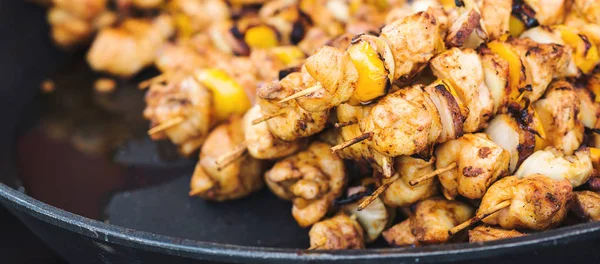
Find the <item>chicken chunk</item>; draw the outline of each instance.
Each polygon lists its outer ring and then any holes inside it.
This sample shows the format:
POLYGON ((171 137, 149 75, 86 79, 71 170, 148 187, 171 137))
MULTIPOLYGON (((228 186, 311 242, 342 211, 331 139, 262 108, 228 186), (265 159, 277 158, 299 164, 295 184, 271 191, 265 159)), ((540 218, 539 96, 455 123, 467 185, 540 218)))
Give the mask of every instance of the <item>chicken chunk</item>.
POLYGON ((329 115, 329 110, 317 112, 309 112, 300 107, 295 100, 291 100, 284 103, 278 103, 278 102, 294 93, 294 87, 302 86, 303 78, 312 78, 305 73, 295 72, 278 82, 274 82, 264 85, 258 90, 257 101, 260 106, 263 115, 272 115, 277 113, 278 115, 266 121, 269 130, 272 134, 281 139, 287 141, 291 141, 318 133, 324 129, 329 115))
POLYGON ((565 47, 555 44, 540 44, 528 38, 509 38, 507 42, 520 58, 524 65, 528 82, 528 87, 520 87, 523 91, 523 98, 527 99, 531 102, 538 100, 544 93, 553 78, 567 77, 574 76, 571 72, 567 70, 572 63, 572 56, 565 51, 565 47))
POLYGON ((395 168, 400 177, 389 185, 389 187, 383 192, 381 196, 385 204, 395 207, 407 206, 435 195, 438 189, 436 179, 430 179, 422 182, 418 185, 412 187, 408 182, 432 171, 435 160, 433 157, 428 161, 419 158, 415 158, 408 156, 401 156, 395 159, 395 168))
POLYGON ((257 159, 274 159, 287 156, 294 153, 300 149, 302 142, 297 140, 295 141, 284 141, 272 135, 264 122, 254 125, 253 126, 252 121, 262 117, 262 114, 258 105, 256 105, 249 110, 248 110, 243 119, 243 127, 246 147, 251 156, 257 159))
POLYGON ((344 162, 330 151, 330 145, 317 141, 312 143, 308 149, 286 158, 276 163, 265 175, 265 179, 269 187, 275 194, 281 198, 293 201, 293 205, 292 214, 301 227, 307 227, 319 221, 328 212, 333 200, 342 194, 346 180, 344 162))
POLYGON ((494 104, 491 94, 484 81, 484 75, 481 61, 477 53, 471 49, 467 49, 461 50, 457 48, 453 48, 435 57, 431 62, 431 67, 434 75, 450 82, 456 90, 459 97, 469 110, 463 128, 464 132, 475 132, 486 126, 494 108, 494 104))
POLYGON ((351 59, 350 55, 344 50, 328 46, 324 46, 318 50, 313 55, 306 59, 304 66, 307 72, 314 80, 306 78, 302 86, 295 86, 295 92, 299 92, 305 89, 319 85, 323 88, 311 94, 296 99, 299 105, 304 109, 311 112, 315 112, 324 111, 349 100, 355 89, 358 78, 358 72, 351 59))
POLYGON ((600 104, 595 101, 596 96, 593 92, 589 90, 584 87, 576 87, 575 89, 577 93, 577 97, 580 102, 580 115, 581 119, 580 120, 584 127, 589 128, 593 128, 591 129, 597 128, 598 122, 600 115, 600 104))
POLYGON ((572 187, 568 180, 557 181, 553 179, 540 174, 534 174, 521 179, 513 176, 506 177, 498 181, 492 185, 484 196, 477 213, 485 212, 491 208, 505 201, 510 201, 510 205, 483 219, 484 223, 492 225, 498 225, 506 229, 523 228, 537 230, 544 230, 558 225, 565 218, 567 211, 567 204, 572 195, 572 187))
POLYGON ((590 155, 589 149, 584 148, 577 151, 572 155, 564 155, 562 151, 553 147, 549 147, 544 150, 539 150, 535 152, 524 161, 514 175, 519 178, 522 178, 530 175, 541 174, 556 180, 561 180, 565 179, 569 181, 573 187, 577 187, 587 182, 588 179, 592 176, 593 170, 593 164, 590 155))
POLYGON ((175 144, 179 145, 180 152, 185 156, 189 156, 201 146, 210 130, 215 122, 212 97, 209 91, 192 77, 189 76, 182 79, 180 82, 164 86, 159 84, 151 86, 145 98, 146 103, 146 107, 143 113, 145 118, 149 120, 153 127, 177 119, 182 119, 180 122, 167 128, 161 132, 152 135, 152 139, 158 139, 167 138, 175 144))
POLYGON ((564 16, 564 13, 566 9, 565 5, 567 1, 565 0, 523 0, 523 2, 532 8, 535 12, 535 19, 542 25, 551 25, 561 23, 564 16))
POLYGON ((198 196, 209 200, 222 201, 236 199, 244 197, 262 188, 264 184, 262 177, 264 167, 262 161, 257 160, 249 156, 244 156, 235 161, 223 169, 219 170, 216 160, 225 154, 236 149, 244 140, 241 118, 237 116, 232 116, 228 121, 216 127, 208 136, 200 152, 200 159, 194 171, 190 184, 191 189, 190 196, 198 196))
POLYGON ((590 221, 600 221, 600 194, 590 191, 579 191, 573 193, 573 197, 571 210, 577 215, 583 219, 590 221))
POLYGON ((437 22, 433 10, 429 9, 425 12, 420 12, 400 19, 389 24, 382 28, 380 37, 389 44, 393 54, 395 67, 393 79, 405 82, 411 79, 424 68, 433 57, 441 51, 443 41, 440 30, 440 23, 437 22))
POLYGON ((512 1, 483 0, 481 8, 481 15, 490 40, 494 40, 505 34, 509 33, 509 22, 512 10, 512 1))
POLYGON ((508 174, 509 157, 509 153, 491 140, 485 133, 478 133, 476 134, 466 134, 458 139, 446 142, 437 147, 435 154, 436 158, 436 168, 443 168, 456 163, 456 168, 438 175, 438 177, 443 187, 444 196, 448 199, 454 199, 458 194, 471 199, 479 199, 483 197, 488 187, 500 177, 508 174))
POLYGON ((472 217, 475 211, 472 207, 464 203, 457 201, 449 201, 442 198, 431 198, 420 202, 415 205, 414 214, 410 218, 410 223, 411 231, 419 243, 426 244, 436 244, 446 242, 449 238, 448 231, 458 225, 472 217))
POLYGON ((363 235, 363 231, 359 223, 354 219, 342 213, 328 219, 315 223, 309 232, 310 242, 311 249, 328 250, 355 249, 360 249, 365 248, 363 235))
MULTIPOLYGON (((391 177, 394 171, 392 158, 381 154, 373 149, 370 145, 363 141, 343 149, 336 152, 339 157, 345 159, 350 159, 367 162, 374 168, 387 177, 391 177)), ((348 104, 341 104, 336 109, 337 117, 337 121, 342 124, 352 124, 340 128, 336 136, 335 144, 339 144, 360 136, 363 134, 358 124, 359 121, 367 116, 373 106, 352 106, 348 104)))
POLYGON ((552 83, 546 92, 543 98, 534 103, 535 110, 539 114, 546 136, 544 140, 547 145, 555 146, 558 149, 562 150, 565 154, 570 155, 580 146, 583 140, 584 127, 581 121, 580 102, 574 87, 570 83, 560 80, 552 83))
POLYGON ((156 18, 152 21, 148 21, 139 19, 126 19, 119 27, 113 28, 106 28, 100 31, 87 54, 87 60, 93 70, 100 71, 104 71, 116 75, 126 77, 131 76, 153 63, 159 49, 173 33, 173 26, 171 17, 164 15, 156 18))
POLYGON ((382 235, 388 244, 395 246, 417 246, 421 245, 411 231, 411 222, 410 218, 409 218, 393 226, 382 233, 382 235))
POLYGON ((60 8, 79 18, 86 20, 90 20, 102 13, 106 8, 107 0, 51 0, 55 7, 60 8))
POLYGON ((474 228, 468 232, 469 236, 469 242, 473 243, 478 242, 484 242, 505 239, 523 236, 527 234, 525 234, 515 230, 508 230, 500 228, 482 225, 474 228))
POLYGON ((442 127, 440 118, 434 104, 424 91, 422 85, 414 85, 389 94, 381 99, 371 110, 368 116, 360 121, 361 130, 367 132, 372 132, 373 136, 366 142, 375 150, 387 156, 392 157, 421 153, 430 154, 432 144, 436 142, 441 132, 442 127))

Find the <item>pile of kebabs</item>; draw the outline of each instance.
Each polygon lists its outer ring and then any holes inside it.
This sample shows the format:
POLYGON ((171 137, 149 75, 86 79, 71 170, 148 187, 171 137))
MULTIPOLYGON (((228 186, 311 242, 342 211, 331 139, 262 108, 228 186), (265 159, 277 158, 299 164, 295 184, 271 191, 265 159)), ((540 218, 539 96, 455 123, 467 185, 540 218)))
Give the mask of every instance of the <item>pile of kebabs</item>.
MULTIPOLYGON (((382 236, 392 246, 411 246, 464 241, 479 242, 520 236, 562 225, 567 217, 584 221, 600 221, 600 134, 600 65, 600 1, 588 0, 373 1, 361 0, 301 1, 191 1, 117 1, 119 10, 111 23, 108 9, 78 17, 63 1, 55 0, 54 12, 65 12, 89 25, 89 36, 99 29, 87 57, 94 69, 126 77, 153 63, 162 74, 139 85, 147 89, 145 117, 153 123, 149 133, 153 139, 170 139, 186 157, 199 151, 200 158, 191 180, 190 195, 218 201, 242 198, 266 186, 278 197, 292 201, 292 215, 301 227, 310 227, 310 249, 358 249, 382 236)), ((51 17, 54 38, 60 45, 70 45, 85 39, 51 17)))

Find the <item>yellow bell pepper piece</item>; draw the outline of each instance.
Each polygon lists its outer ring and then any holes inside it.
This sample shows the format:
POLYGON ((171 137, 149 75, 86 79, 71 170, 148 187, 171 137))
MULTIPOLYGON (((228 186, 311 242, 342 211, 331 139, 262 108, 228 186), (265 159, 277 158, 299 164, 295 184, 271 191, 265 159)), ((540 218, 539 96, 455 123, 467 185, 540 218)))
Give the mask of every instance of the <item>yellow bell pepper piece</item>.
POLYGON ((514 37, 517 37, 521 35, 526 29, 525 25, 522 21, 515 17, 511 15, 509 21, 509 34, 514 37))
POLYGON ((351 58, 351 59, 359 74, 358 80, 351 101, 357 101, 361 103, 367 103, 386 94, 389 81, 387 77, 388 73, 381 58, 376 50, 366 41, 360 41, 353 44, 347 50, 351 58))
POLYGON ((252 48, 270 48, 278 46, 279 42, 278 36, 274 29, 268 26, 261 25, 259 26, 252 27, 247 30, 245 34, 244 39, 247 45, 252 48))
POLYGON ((588 37, 582 34, 577 34, 576 30, 567 26, 562 25, 554 27, 560 31, 561 37, 566 44, 573 48, 575 52, 574 57, 575 63, 580 70, 585 74, 591 73, 600 59, 597 48, 594 44, 590 42, 588 37))
POLYGON ((519 85, 524 78, 522 71, 523 66, 519 56, 512 50, 508 44, 501 42, 497 41, 493 41, 487 44, 487 45, 490 50, 508 62, 509 66, 509 83, 510 91, 509 98, 510 102, 519 102, 522 97, 519 89, 519 85))
POLYGON ((212 92, 215 111, 215 117, 218 122, 226 119, 231 115, 236 114, 243 114, 252 106, 246 93, 240 84, 229 76, 226 72, 218 69, 204 69, 195 72, 194 76, 196 80, 206 87, 212 92))

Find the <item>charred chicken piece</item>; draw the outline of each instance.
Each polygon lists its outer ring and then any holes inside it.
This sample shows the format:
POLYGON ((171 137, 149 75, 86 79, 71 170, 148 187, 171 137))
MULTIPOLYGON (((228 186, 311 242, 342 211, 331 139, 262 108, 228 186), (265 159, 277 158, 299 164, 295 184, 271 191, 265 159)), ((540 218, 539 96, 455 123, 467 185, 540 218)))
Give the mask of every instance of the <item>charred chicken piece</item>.
POLYGON ((404 88, 389 94, 381 99, 371 110, 369 115, 360 121, 360 127, 362 131, 367 131, 373 133, 372 137, 366 141, 370 146, 378 152, 390 157, 394 157, 402 155, 422 154, 429 155, 432 146, 436 141, 441 133, 442 127, 440 117, 434 104, 424 91, 422 85, 415 85, 413 86, 404 88))
POLYGON ((327 121, 329 110, 314 112, 309 112, 300 107, 295 100, 291 100, 284 103, 279 103, 279 101, 293 94, 295 87, 303 87, 303 83, 305 79, 313 79, 306 72, 293 72, 279 82, 273 82, 262 86, 258 91, 257 101, 261 108, 262 114, 266 116, 271 115, 278 115, 266 121, 270 132, 277 137, 286 141, 292 141, 303 137, 307 137, 323 130, 327 121))
POLYGON ((414 158, 409 156, 401 156, 396 158, 394 163, 396 172, 401 176, 392 183, 389 186, 382 194, 381 197, 386 205, 395 207, 408 206, 414 203, 428 198, 438 193, 437 180, 431 179, 422 182, 416 186, 411 186, 408 182, 434 170, 434 166, 435 159, 431 158, 429 161, 418 158, 414 158))
POLYGON ((585 220, 590 221, 600 221, 600 194, 590 191, 579 191, 573 193, 573 197, 571 209, 575 214, 585 220))
POLYGON ((464 132, 475 132, 486 126, 488 120, 491 116, 494 108, 494 103, 484 80, 484 76, 482 64, 479 56, 473 49, 467 49, 461 50, 457 48, 453 48, 435 57, 431 62, 431 67, 435 75, 439 78, 449 81, 456 90, 458 96, 468 109, 469 111, 466 117, 463 128, 464 132))
MULTIPOLYGON (((360 136, 364 133, 363 132, 358 124, 358 122, 368 116, 372 106, 352 106, 348 104, 341 104, 336 108, 337 120, 340 124, 351 124, 339 128, 334 144, 339 144, 360 136)), ((379 153, 373 149, 370 145, 365 142, 360 142, 336 152, 339 157, 345 159, 350 159, 367 162, 374 168, 387 177, 391 177, 394 171, 392 158, 379 153)))
POLYGON ((508 174, 508 168, 510 156, 508 152, 496 144, 485 133, 479 133, 475 134, 466 134, 458 139, 446 142, 437 147, 435 154, 436 158, 436 168, 443 168, 456 163, 456 168, 438 175, 438 177, 443 187, 444 196, 448 199, 454 199, 458 194, 471 199, 479 199, 483 197, 488 187, 495 182, 498 178, 508 174))
POLYGON ((539 114, 545 133, 546 137, 544 141, 546 145, 554 146, 558 149, 562 150, 565 154, 570 155, 580 146, 583 140, 584 127, 581 121, 580 102, 574 87, 566 81, 560 80, 552 83, 546 92, 543 98, 534 103, 535 110, 539 114))
POLYGON ((568 180, 557 181, 541 174, 529 175, 521 179, 513 176, 506 177, 496 182, 488 189, 481 202, 478 212, 485 212, 491 208, 505 201, 510 201, 510 205, 483 219, 483 222, 490 225, 498 225, 503 228, 508 229, 521 228, 537 230, 544 230, 558 225, 565 218, 567 211, 567 204, 572 195, 572 187, 568 180))
POLYGON ((341 195, 346 181, 345 170, 343 161, 330 151, 330 145, 317 141, 312 143, 308 149, 286 158, 276 163, 265 175, 265 179, 269 187, 278 197, 288 200, 292 200, 293 204, 292 214, 301 227, 307 227, 317 222, 326 215, 334 199, 341 195))
POLYGON ((472 217, 475 211, 472 207, 464 203, 457 201, 449 201, 442 198, 438 198, 434 197, 420 202, 415 205, 414 214, 410 216, 410 228, 412 233, 420 244, 437 244, 446 242, 449 238, 448 231, 452 228, 472 217))
POLYGON ((221 156, 237 148, 244 140, 244 135, 240 116, 232 116, 228 121, 216 127, 208 136, 200 152, 200 159, 193 174, 190 184, 191 189, 190 196, 198 196, 208 200, 222 201, 236 199, 244 197, 260 189, 264 184, 262 177, 264 167, 261 161, 253 158, 247 155, 236 160, 228 166, 220 170, 216 162, 221 156))
POLYGON ((520 232, 515 230, 508 230, 500 228, 489 226, 483 225, 474 228, 468 232, 469 236, 469 242, 473 243, 491 241, 511 238, 518 237, 526 235, 526 234, 520 232))
POLYGON ((150 135, 152 139, 160 139, 167 138, 175 144, 179 145, 180 153, 188 157, 201 146, 215 121, 212 95, 204 86, 198 83, 193 77, 189 76, 182 79, 180 82, 169 85, 162 85, 158 84, 151 86, 145 98, 146 103, 146 107, 143 114, 146 119, 150 120, 152 127, 156 126, 179 119, 179 122, 155 134, 150 135))
POLYGON ((361 249, 365 248, 363 235, 363 231, 358 221, 342 213, 341 213, 333 217, 316 223, 311 228, 309 232, 310 242, 310 248, 320 250, 330 250, 353 249, 361 249))
POLYGON ((256 105, 247 111, 243 118, 243 125, 245 144, 250 155, 257 159, 274 159, 287 156, 299 150, 302 142, 298 141, 284 141, 271 134, 265 122, 253 125, 252 121, 262 117, 262 114, 258 105, 256 105))

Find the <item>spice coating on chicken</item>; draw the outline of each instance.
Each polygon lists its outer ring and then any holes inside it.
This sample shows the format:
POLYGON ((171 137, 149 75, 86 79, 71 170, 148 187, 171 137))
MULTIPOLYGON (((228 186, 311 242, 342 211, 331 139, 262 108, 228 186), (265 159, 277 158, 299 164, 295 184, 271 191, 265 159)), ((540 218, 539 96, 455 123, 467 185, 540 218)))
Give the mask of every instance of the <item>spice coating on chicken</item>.
POLYGON ((566 0, 523 0, 523 2, 532 8, 535 13, 535 19, 542 25, 551 25, 561 23, 564 16, 566 0))
POLYGON ((539 115, 544 128, 546 137, 544 140, 547 145, 551 145, 565 152, 565 154, 570 155, 580 146, 583 140, 584 128, 583 124, 581 123, 580 102, 574 87, 567 81, 560 80, 552 83, 545 94, 544 97, 534 103, 535 110, 539 115))
POLYGON ((468 232, 469 238, 469 242, 473 243, 478 242, 482 242, 498 240, 523 236, 527 234, 525 234, 515 230, 508 230, 500 228, 482 225, 474 228, 468 232))
POLYGON ((475 211, 472 207, 464 203, 457 201, 449 201, 442 198, 431 198, 420 202, 415 205, 414 214, 410 216, 410 223, 411 231, 419 243, 426 244, 436 244, 446 242, 449 238, 448 231, 458 225, 472 217, 475 211))
POLYGON ((411 79, 426 66, 429 61, 433 57, 438 53, 441 47, 440 43, 443 43, 440 32, 440 26, 433 14, 431 10, 424 12, 420 12, 393 22, 382 28, 380 37, 389 44, 393 54, 395 67, 394 74, 394 80, 406 81, 411 79))
POLYGON ((426 180, 415 186, 411 186, 408 182, 434 170, 433 166, 436 159, 432 158, 428 161, 419 158, 415 158, 408 156, 401 156, 396 158, 394 163, 396 172, 401 176, 396 180, 383 192, 381 196, 385 204, 395 207, 408 206, 418 201, 428 198, 437 194, 437 181, 433 179, 426 180))
POLYGON ((361 130, 367 132, 372 132, 373 136, 366 142, 375 150, 387 156, 393 157, 403 155, 410 155, 420 153, 424 153, 428 154, 431 149, 432 144, 435 143, 441 133, 442 127, 440 118, 434 104, 424 91, 422 85, 415 85, 413 86, 404 88, 389 94, 381 99, 371 110, 369 115, 360 121, 361 130))
POLYGON ((492 185, 482 199, 478 212, 484 212, 504 201, 510 201, 510 205, 483 219, 484 223, 492 225, 498 225, 506 229, 523 228, 537 230, 544 230, 558 225, 564 218, 567 212, 567 204, 572 195, 572 187, 568 180, 557 181, 540 174, 533 174, 520 179, 513 176, 506 177, 498 181, 492 185))
POLYGON ((525 68, 528 87, 519 87, 520 91, 522 90, 523 94, 523 98, 527 98, 531 103, 537 100, 543 95, 553 78, 567 77, 574 76, 568 69, 572 59, 565 50, 566 48, 560 45, 554 44, 540 44, 528 38, 510 38, 506 41, 514 51, 521 59, 525 68))
POLYGON ((165 43, 167 39, 174 32, 172 19, 168 16, 164 15, 156 18, 152 21, 148 21, 140 19, 126 19, 119 27, 113 28, 106 28, 100 31, 87 54, 87 60, 92 68, 97 71, 104 71, 113 74, 126 77, 133 75, 145 67, 152 64, 160 47, 165 43))
POLYGON ((577 187, 585 183, 592 175, 594 169, 590 155, 590 151, 584 148, 577 151, 572 155, 564 155, 562 151, 552 147, 547 148, 535 152, 524 161, 514 175, 515 176, 521 178, 535 174, 541 174, 556 180, 561 180, 565 179, 569 181, 573 187, 577 187))
POLYGON ((243 118, 243 127, 245 140, 245 144, 250 155, 255 158, 260 159, 274 159, 287 156, 297 151, 300 147, 300 141, 284 141, 272 135, 264 122, 254 125, 253 126, 252 121, 262 117, 262 114, 259 106, 256 105, 247 111, 243 118))
POLYGON ((324 111, 349 100, 353 93, 358 79, 358 73, 347 51, 341 49, 328 46, 324 46, 318 50, 311 56, 307 58, 304 66, 307 72, 314 80, 306 78, 303 85, 294 87, 296 92, 312 87, 319 84, 323 88, 308 95, 296 99, 301 107, 306 110, 313 112, 324 111))
POLYGON ((222 201, 236 199, 246 196, 260 189, 264 184, 262 177, 263 167, 262 161, 258 160, 246 155, 236 160, 220 171, 216 162, 221 156, 237 148, 244 140, 241 118, 237 116, 232 116, 228 121, 216 127, 208 136, 200 152, 200 159, 196 167, 190 183, 191 190, 189 196, 199 196, 205 199, 218 201, 222 201))
POLYGON ((512 10, 512 1, 483 0, 481 8, 481 15, 490 40, 494 40, 505 34, 509 32, 509 22, 512 10))
POLYGON ((590 191, 579 191, 573 193, 573 197, 571 209, 574 213, 583 219, 590 221, 600 221, 600 194, 590 191))
POLYGON ((151 121, 152 126, 160 125, 162 123, 181 118, 181 122, 151 136, 154 139, 158 139, 167 138, 175 144, 179 145, 180 152, 184 155, 188 156, 201 146, 214 123, 214 115, 212 95, 209 91, 192 77, 188 76, 183 79, 178 83, 171 84, 165 86, 158 84, 151 86, 145 97, 146 107, 143 113, 145 118, 151 121))
POLYGON ((382 235, 388 244, 395 246, 419 246, 420 244, 416 238, 411 231, 411 222, 410 218, 409 218, 393 226, 382 233, 382 235))
POLYGON ((275 194, 281 198, 293 201, 293 205, 292 214, 300 226, 305 227, 309 226, 315 223, 325 216, 329 209, 333 200, 342 194, 346 179, 345 172, 345 168, 342 160, 330 151, 330 145, 317 141, 312 143, 308 149, 286 158, 276 163, 265 175, 265 179, 269 187, 275 194))
POLYGON ((329 110, 314 112, 309 112, 299 107, 295 100, 291 100, 284 103, 278 103, 278 102, 294 93, 294 87, 302 87, 302 82, 306 73, 295 72, 290 74, 280 82, 274 82, 264 85, 258 90, 257 97, 257 101, 260 106, 263 115, 271 115, 277 113, 281 114, 266 121, 268 127, 270 132, 277 137, 283 140, 290 141, 303 137, 307 137, 323 130, 327 121, 329 110))
POLYGON ((354 219, 342 213, 328 219, 315 223, 309 231, 310 243, 311 249, 327 250, 356 249, 361 249, 365 248, 363 235, 363 231, 359 223, 354 219))
MULTIPOLYGON (((345 159, 350 159, 367 162, 376 169, 387 177, 391 177, 393 173, 393 158, 381 154, 374 150, 370 145, 363 141, 343 149, 336 152, 339 157, 345 159)), ((352 125, 348 125, 340 128, 336 136, 335 144, 339 144, 360 136, 363 134, 358 124, 359 121, 368 115, 373 105, 365 106, 352 106, 348 104, 341 104, 336 109, 337 119, 339 123, 352 123, 352 125)))
POLYGON ((436 158, 436 168, 443 168, 456 163, 456 168, 452 170, 439 174, 438 177, 443 187, 444 196, 448 199, 454 199, 458 194, 471 199, 479 199, 483 197, 488 187, 499 178, 507 174, 510 156, 508 152, 496 144, 485 133, 478 133, 476 134, 466 134, 458 139, 449 141, 437 147, 435 154, 436 158))
POLYGON ((438 77, 449 81, 456 90, 459 98, 469 110, 463 128, 464 132, 474 132, 485 127, 488 120, 491 116, 494 108, 494 104, 489 90, 484 81, 483 67, 478 54, 473 49, 467 49, 461 50, 457 48, 453 48, 435 57, 431 62, 431 67, 434 74, 438 77))

